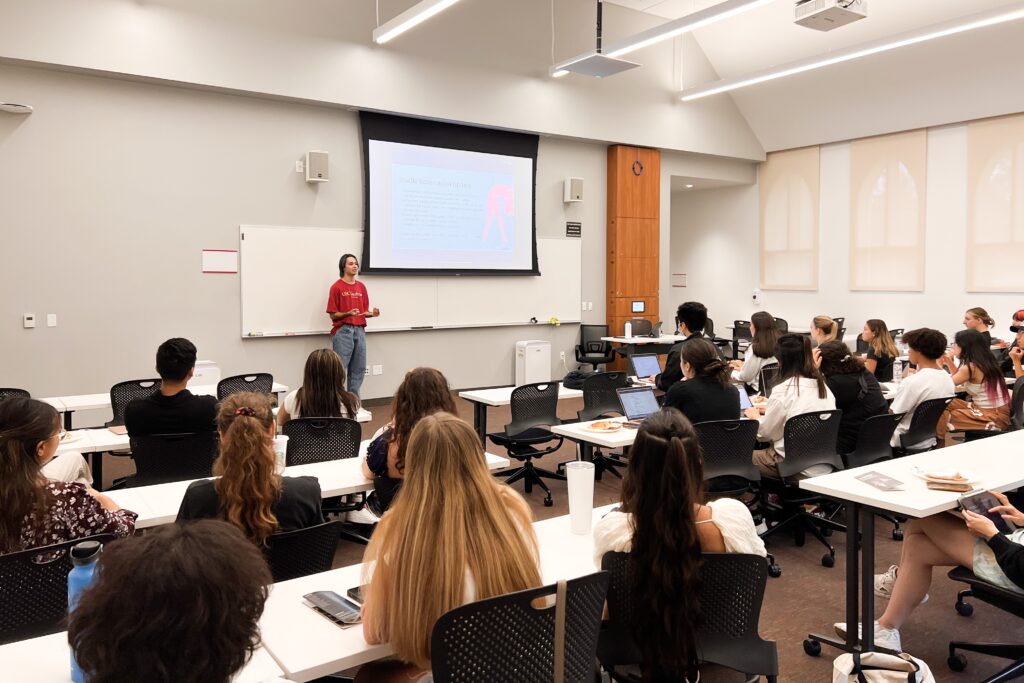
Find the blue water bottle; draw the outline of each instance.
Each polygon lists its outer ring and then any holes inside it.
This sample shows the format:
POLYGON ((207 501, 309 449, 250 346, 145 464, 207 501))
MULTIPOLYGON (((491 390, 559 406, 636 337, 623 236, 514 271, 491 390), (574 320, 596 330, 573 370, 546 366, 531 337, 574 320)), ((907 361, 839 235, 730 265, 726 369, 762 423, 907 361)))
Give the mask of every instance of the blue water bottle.
MULTIPOLYGON (((84 541, 73 546, 70 552, 70 556, 73 566, 68 577, 68 609, 69 615, 77 606, 81 593, 94 582, 97 562, 102 551, 102 544, 96 541, 84 541)), ((78 666, 73 649, 71 655, 71 678, 74 683, 85 683, 85 676, 78 666)))

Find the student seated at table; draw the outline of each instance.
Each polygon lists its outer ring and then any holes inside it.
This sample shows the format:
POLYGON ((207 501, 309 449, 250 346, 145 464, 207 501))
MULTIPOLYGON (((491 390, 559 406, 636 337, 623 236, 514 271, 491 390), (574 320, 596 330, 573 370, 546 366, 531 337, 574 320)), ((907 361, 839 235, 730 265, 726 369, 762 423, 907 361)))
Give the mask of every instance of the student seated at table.
POLYGON ((927 328, 919 328, 904 333, 903 340, 908 347, 909 361, 918 368, 902 380, 897 394, 890 407, 892 413, 907 413, 896 428, 890 445, 901 446, 901 435, 907 432, 916 407, 925 400, 949 397, 955 393, 954 383, 949 374, 939 366, 939 360, 944 356, 946 345, 946 336, 939 331, 927 328))
POLYGON ((691 423, 677 410, 668 408, 644 420, 637 431, 621 490, 621 506, 604 516, 594 527, 594 560, 598 569, 606 552, 628 552, 638 569, 633 589, 638 623, 633 626, 645 636, 637 642, 643 655, 645 681, 683 681, 689 653, 693 653, 699 609, 694 600, 697 596, 701 552, 733 552, 766 555, 764 543, 757 535, 750 512, 742 502, 728 498, 706 502, 699 442, 691 423))
POLYGON ((160 389, 147 397, 130 401, 125 410, 125 425, 130 436, 142 436, 154 434, 176 434, 214 431, 216 427, 217 401, 214 396, 194 396, 186 387, 193 374, 197 356, 196 346, 185 338, 172 338, 159 345, 156 356, 156 370, 161 379, 160 389))
POLYGON ((292 531, 323 523, 320 484, 313 476, 287 477, 277 474, 273 442, 275 426, 269 394, 243 392, 230 395, 221 403, 218 418, 220 449, 212 471, 216 478, 193 481, 187 488, 177 516, 178 521, 217 517, 237 526, 255 545, 263 545, 268 537, 274 533, 292 531))
POLYGON ((835 320, 828 316, 821 315, 813 317, 810 329, 810 338, 813 343, 813 346, 817 347, 826 342, 836 340, 838 336, 839 327, 835 320))
POLYGON ((664 371, 653 378, 657 387, 666 393, 673 384, 683 379, 682 371, 680 365, 680 351, 683 345, 694 339, 702 338, 704 328, 707 322, 707 308, 700 302, 686 302, 677 307, 676 318, 677 334, 684 336, 683 340, 676 343, 670 348, 664 371))
POLYGON ((966 310, 963 322, 964 327, 970 330, 976 331, 982 334, 986 342, 987 347, 992 345, 992 339, 990 329, 995 323, 994 319, 990 316, 984 308, 977 307, 966 310))
POLYGON ((857 436, 864 421, 873 416, 888 413, 888 405, 877 379, 866 367, 866 362, 850 354, 848 347, 842 342, 835 340, 823 344, 818 348, 820 361, 819 369, 835 399, 835 407, 842 411, 837 447, 838 452, 844 454, 852 453, 856 446, 857 436))
POLYGON ((1018 378, 1024 376, 1024 367, 1022 367, 1022 359, 1024 359, 1024 309, 1016 311, 1013 315, 1010 331, 1014 334, 1014 339, 1009 346, 1001 350, 998 358, 1001 370, 1004 376, 1018 378))
POLYGON ((308 417, 341 417, 355 419, 359 404, 359 398, 346 390, 346 375, 344 366, 334 349, 323 348, 314 350, 308 357, 305 366, 302 386, 286 395, 277 416, 279 425, 282 426, 293 418, 308 417))
POLYGON ((683 376, 686 381, 676 382, 669 390, 664 399, 664 406, 678 409, 693 423, 715 420, 739 419, 740 415, 739 388, 730 382, 731 367, 720 358, 714 345, 706 339, 695 339, 682 346, 680 356, 683 376))
MULTIPOLYGON (((784 427, 789 418, 805 413, 835 409, 835 399, 824 378, 814 364, 810 338, 800 334, 786 334, 781 336, 776 346, 775 355, 779 362, 780 379, 764 407, 764 416, 755 408, 747 409, 746 416, 760 421, 757 440, 772 444, 767 448, 754 450, 753 461, 764 476, 780 479, 776 464, 785 458, 784 427)), ((800 473, 801 477, 826 473, 825 466, 815 466, 800 473)))
POLYGON ((131 535, 134 530, 136 513, 122 509, 108 497, 80 483, 48 481, 40 470, 54 457, 62 431, 59 415, 52 406, 37 400, 17 397, 0 401, 0 538, 0 554, 9 553, 100 534, 131 535))
POLYGON ((763 311, 758 311, 751 316, 750 329, 752 340, 745 353, 743 361, 735 360, 731 362, 736 371, 732 377, 747 386, 755 393, 761 392, 760 381, 761 370, 765 364, 778 362, 774 356, 775 345, 780 335, 779 329, 775 319, 771 314, 763 311))
POLYGON ((889 382, 893 380, 893 373, 894 363, 899 354, 894 341, 887 328, 885 322, 879 319, 868 319, 865 324, 860 337, 868 346, 864 362, 866 368, 880 382, 889 382))
POLYGON ((133 681, 152 683, 228 683, 244 666, 260 643, 259 624, 272 578, 261 552, 247 541, 235 527, 220 521, 208 520, 185 525, 164 525, 148 531, 145 535, 109 544, 100 557, 96 582, 83 595, 69 619, 68 640, 89 683, 122 683, 133 681))
POLYGON ((945 354, 939 363, 951 373, 953 383, 966 391, 968 399, 953 399, 938 424, 937 433, 940 443, 946 439, 950 431, 975 429, 982 430, 1005 430, 1010 424, 1010 395, 997 362, 982 334, 973 330, 963 330, 955 334, 952 351, 945 354), (959 366, 955 364, 955 359, 959 361, 959 366))
POLYGON ((463 604, 541 585, 538 551, 528 504, 513 489, 495 480, 487 468, 479 439, 472 427, 452 414, 437 413, 422 418, 410 434, 403 489, 376 529, 365 554, 363 584, 367 586, 363 611, 363 632, 368 644, 389 643, 398 661, 364 666, 357 681, 416 681, 431 669, 430 635, 438 617, 463 604))
MULTIPOLYGON (((875 623, 875 645, 901 651, 900 629, 916 607, 927 600, 934 567, 963 566, 971 570, 978 578, 1018 594, 1024 594, 1024 529, 1019 528, 1008 535, 1000 533, 993 522, 985 516, 963 510, 963 519, 944 513, 910 521, 905 529, 900 564, 891 566, 887 572, 875 576, 875 594, 889 599, 888 607, 875 623)), ((1020 526, 1024 526, 1024 514, 1012 506, 1002 493, 992 492, 1001 504, 989 510, 1020 526)), ((845 622, 834 625, 841 636, 845 636, 845 622)))

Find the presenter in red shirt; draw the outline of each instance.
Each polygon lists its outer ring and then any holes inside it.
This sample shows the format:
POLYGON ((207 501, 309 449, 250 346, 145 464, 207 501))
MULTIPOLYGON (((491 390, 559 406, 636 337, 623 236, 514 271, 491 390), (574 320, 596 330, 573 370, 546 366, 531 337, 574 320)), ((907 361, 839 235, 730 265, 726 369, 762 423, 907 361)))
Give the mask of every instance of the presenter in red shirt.
POLYGON ((366 360, 366 339, 365 335, 366 317, 379 317, 380 311, 376 308, 370 309, 367 290, 363 283, 356 280, 359 268, 358 259, 352 254, 344 254, 339 261, 340 278, 330 288, 327 310, 332 322, 332 347, 341 359, 347 373, 347 389, 358 396, 365 376, 366 360))

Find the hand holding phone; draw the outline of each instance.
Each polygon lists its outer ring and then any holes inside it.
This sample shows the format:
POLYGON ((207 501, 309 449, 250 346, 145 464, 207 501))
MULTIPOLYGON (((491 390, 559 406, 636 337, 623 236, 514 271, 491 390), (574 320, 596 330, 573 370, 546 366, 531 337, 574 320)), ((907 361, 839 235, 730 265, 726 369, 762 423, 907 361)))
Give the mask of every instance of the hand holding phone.
POLYGON ((1008 507, 1012 510, 1012 506, 1001 505, 1001 501, 988 491, 981 491, 958 498, 960 509, 988 518, 1000 533, 1009 534, 1016 526, 1004 517, 1003 510, 1008 507))

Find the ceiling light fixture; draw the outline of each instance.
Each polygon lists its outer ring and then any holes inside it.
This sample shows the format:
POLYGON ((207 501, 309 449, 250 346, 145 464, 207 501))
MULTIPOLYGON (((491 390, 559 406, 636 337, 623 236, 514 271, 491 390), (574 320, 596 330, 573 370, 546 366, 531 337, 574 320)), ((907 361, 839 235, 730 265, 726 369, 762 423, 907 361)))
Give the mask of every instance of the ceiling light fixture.
POLYGON ((373 31, 373 41, 378 44, 383 44, 411 29, 457 3, 460 0, 422 0, 407 10, 381 25, 373 31))
POLYGON ((692 184, 686 184, 684 188, 691 189, 695 186, 692 184))
POLYGON ((952 35, 1024 18, 1024 2, 1015 2, 1010 10, 1005 6, 988 11, 929 26, 846 49, 785 64, 749 74, 683 90, 680 94, 680 99, 685 102, 726 92, 868 56, 952 35))
POLYGON ((559 63, 551 67, 551 76, 557 78, 577 69, 570 68, 602 54, 605 59, 616 59, 635 51, 718 22, 749 10, 774 2, 774 0, 727 0, 710 7, 662 24, 628 37, 608 43, 603 50, 589 51, 559 63))

